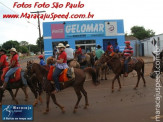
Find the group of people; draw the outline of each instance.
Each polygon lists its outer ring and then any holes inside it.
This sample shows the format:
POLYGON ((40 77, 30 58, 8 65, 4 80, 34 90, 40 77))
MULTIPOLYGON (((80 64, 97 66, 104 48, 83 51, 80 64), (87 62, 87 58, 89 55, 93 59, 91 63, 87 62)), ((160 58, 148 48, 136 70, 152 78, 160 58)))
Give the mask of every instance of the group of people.
MULTIPOLYGON (((58 50, 57 54, 57 58, 54 58, 54 62, 56 62, 55 67, 56 67, 54 72, 53 74, 53 78, 55 82, 55 91, 52 92, 54 93, 60 91, 59 78, 60 73, 65 69, 68 68, 68 64, 73 58, 74 60, 74 51, 71 47, 70 49, 70 45, 68 43, 65 47, 63 43, 59 43, 58 46, 56 46, 58 50)), ((6 86, 8 81, 9 81, 9 77, 20 67, 18 60, 19 60, 19 57, 15 48, 11 48, 10 51, 11 58, 9 64, 7 61, 6 51, 3 49, 0 50, 0 68, 1 70, 6 67, 9 67, 9 69, 5 76, 5 78, 3 86, 2 85, 1 89, 5 89, 6 86)), ((126 46, 123 53, 124 53, 125 63, 125 71, 124 76, 127 77, 128 69, 128 62, 131 57, 133 54, 133 50, 131 46, 130 45, 130 41, 127 41, 125 42, 126 46)), ((118 42, 117 44, 116 42, 116 46, 114 51, 113 47, 109 41, 107 48, 108 53, 111 57, 113 52, 119 52, 118 42)), ((104 50, 102 50, 100 45, 98 45, 95 53, 97 58, 97 59, 101 59, 100 58, 104 52, 104 50)), ((77 54, 79 62, 81 60, 82 52, 82 50, 80 46, 77 46, 77 49, 75 53, 77 54)), ((38 58, 40 59, 40 65, 44 65, 46 64, 42 55, 41 54, 38 58)))

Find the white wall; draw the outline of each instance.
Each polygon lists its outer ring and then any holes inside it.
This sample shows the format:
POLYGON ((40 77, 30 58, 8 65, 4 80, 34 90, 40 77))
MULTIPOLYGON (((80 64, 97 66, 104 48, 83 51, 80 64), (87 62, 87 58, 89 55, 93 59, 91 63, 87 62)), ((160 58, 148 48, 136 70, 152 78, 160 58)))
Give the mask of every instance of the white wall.
POLYGON ((162 51, 163 47, 163 34, 159 34, 161 35, 157 35, 153 37, 143 40, 140 42, 144 43, 144 56, 148 56, 153 57, 152 52, 157 48, 151 43, 154 39, 154 37, 157 42, 159 36, 160 40, 160 46, 159 47, 162 51))

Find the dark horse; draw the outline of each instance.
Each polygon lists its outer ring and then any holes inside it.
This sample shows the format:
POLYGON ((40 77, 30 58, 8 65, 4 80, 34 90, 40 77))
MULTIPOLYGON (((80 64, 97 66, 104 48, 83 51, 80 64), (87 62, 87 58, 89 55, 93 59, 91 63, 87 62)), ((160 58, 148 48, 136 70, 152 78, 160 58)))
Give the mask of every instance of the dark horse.
MULTIPOLYGON (((20 80, 12 83, 9 82, 6 87, 6 90, 8 90, 12 98, 16 103, 17 105, 18 103, 18 101, 17 101, 13 92, 12 89, 17 89, 18 91, 19 88, 23 88, 22 89, 25 94, 25 101, 27 101, 28 97, 28 96, 26 88, 27 90, 27 86, 24 85, 22 79, 22 77, 20 80)), ((2 104, 2 99, 4 92, 4 90, 0 89, 0 107, 2 104)), ((0 81, 1 86, 3 84, 1 80, 0 81)))
POLYGON ((25 72, 24 76, 27 80, 28 85, 35 97, 35 102, 34 100, 33 106, 37 106, 35 105, 38 104, 38 99, 42 104, 42 99, 41 95, 43 91, 42 86, 38 79, 37 78, 35 73, 33 73, 35 74, 31 73, 30 68, 31 70, 32 64, 35 62, 31 61, 27 61, 27 68, 26 66, 27 70, 25 72))
MULTIPOLYGON (((84 73, 88 72, 92 77, 93 83, 96 84, 97 84, 96 75, 96 73, 94 69, 92 68, 87 68, 83 70, 82 69, 74 68, 74 70, 75 78, 67 82, 61 83, 60 85, 62 90, 68 87, 72 86, 74 89, 78 98, 77 102, 74 108, 74 112, 76 112, 79 103, 81 99, 82 95, 82 92, 85 97, 85 107, 83 108, 87 108, 88 104, 87 92, 85 90, 83 86, 86 78, 86 74, 84 73)), ((36 63, 33 63, 31 68, 30 70, 31 72, 36 74, 37 78, 40 82, 42 84, 43 88, 46 92, 46 103, 47 105, 46 109, 44 113, 48 113, 49 112, 49 108, 50 96, 55 104, 64 112, 64 107, 59 104, 56 99, 55 94, 50 93, 55 89, 51 83, 50 81, 46 80, 48 72, 48 70, 40 65, 36 63)))
MULTIPOLYGON (((107 52, 103 54, 100 60, 102 64, 103 63, 107 62, 110 65, 112 70, 114 71, 112 72, 116 75, 115 76, 112 82, 112 92, 114 92, 114 82, 117 78, 119 85, 119 90, 121 89, 120 76, 120 75, 124 73, 124 61, 120 59, 119 55, 117 53, 113 54, 115 55, 111 57, 110 55, 109 57, 107 52)), ((136 86, 134 88, 136 89, 137 88, 139 83, 140 78, 141 76, 144 82, 144 86, 146 86, 146 83, 144 77, 144 62, 141 58, 137 58, 137 62, 135 63, 129 64, 128 71, 129 71, 128 73, 133 71, 134 70, 136 71, 138 76, 138 80, 136 86)))

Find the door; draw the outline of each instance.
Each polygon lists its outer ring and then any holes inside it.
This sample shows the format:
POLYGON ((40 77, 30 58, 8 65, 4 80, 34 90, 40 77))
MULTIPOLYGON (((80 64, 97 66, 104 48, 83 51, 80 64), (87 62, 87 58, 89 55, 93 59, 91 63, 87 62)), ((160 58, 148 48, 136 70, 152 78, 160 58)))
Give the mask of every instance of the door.
POLYGON ((109 41, 112 45, 114 50, 115 46, 116 41, 117 43, 117 39, 103 39, 103 48, 105 52, 107 49, 108 43, 109 41))

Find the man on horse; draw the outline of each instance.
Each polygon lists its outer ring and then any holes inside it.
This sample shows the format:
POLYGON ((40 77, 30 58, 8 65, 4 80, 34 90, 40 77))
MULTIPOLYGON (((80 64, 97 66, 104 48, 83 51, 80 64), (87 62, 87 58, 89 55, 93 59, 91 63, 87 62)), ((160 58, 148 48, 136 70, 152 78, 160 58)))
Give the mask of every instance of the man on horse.
POLYGON ((55 91, 51 92, 54 93, 58 93, 56 92, 60 91, 59 76, 62 71, 67 68, 68 68, 67 61, 67 55, 65 51, 65 46, 61 43, 59 43, 57 47, 59 50, 59 52, 58 59, 54 61, 56 61, 56 67, 53 74, 53 79, 55 83, 55 89, 56 87, 55 91))
POLYGON ((69 44, 66 44, 66 48, 65 51, 67 54, 67 64, 69 64, 74 58, 74 51, 72 48, 71 49, 69 44))
POLYGON ((78 44, 77 48, 76 52, 75 52, 78 57, 78 61, 80 62, 82 58, 82 50, 80 46, 78 44))
POLYGON ((96 53, 97 60, 98 59, 100 59, 102 55, 103 53, 104 55, 104 50, 100 48, 102 47, 99 45, 97 45, 97 49, 95 53, 96 53))
POLYGON ((0 70, 4 70, 2 69, 8 66, 7 58, 6 53, 6 51, 4 49, 0 49, 0 70))
POLYGON ((109 56, 113 56, 113 47, 111 43, 109 42, 108 41, 107 51, 109 56))
POLYGON ((119 52, 119 47, 117 42, 116 41, 115 46, 114 52, 117 53, 119 52))
POLYGON ((128 75, 128 63, 131 58, 132 55, 133 57, 133 49, 130 45, 130 41, 125 41, 126 46, 123 52, 124 58, 125 59, 124 64, 124 77, 127 77, 128 75))
POLYGON ((40 65, 45 66, 43 65, 47 65, 46 64, 42 55, 38 56, 38 57, 40 60, 40 65))
POLYGON ((10 51, 11 57, 12 55, 10 62, 9 69, 5 75, 5 77, 3 85, 1 88, 1 89, 5 90, 6 87, 9 80, 9 78, 12 74, 16 72, 16 71, 20 66, 18 61, 19 59, 19 57, 15 48, 11 48, 10 51))

